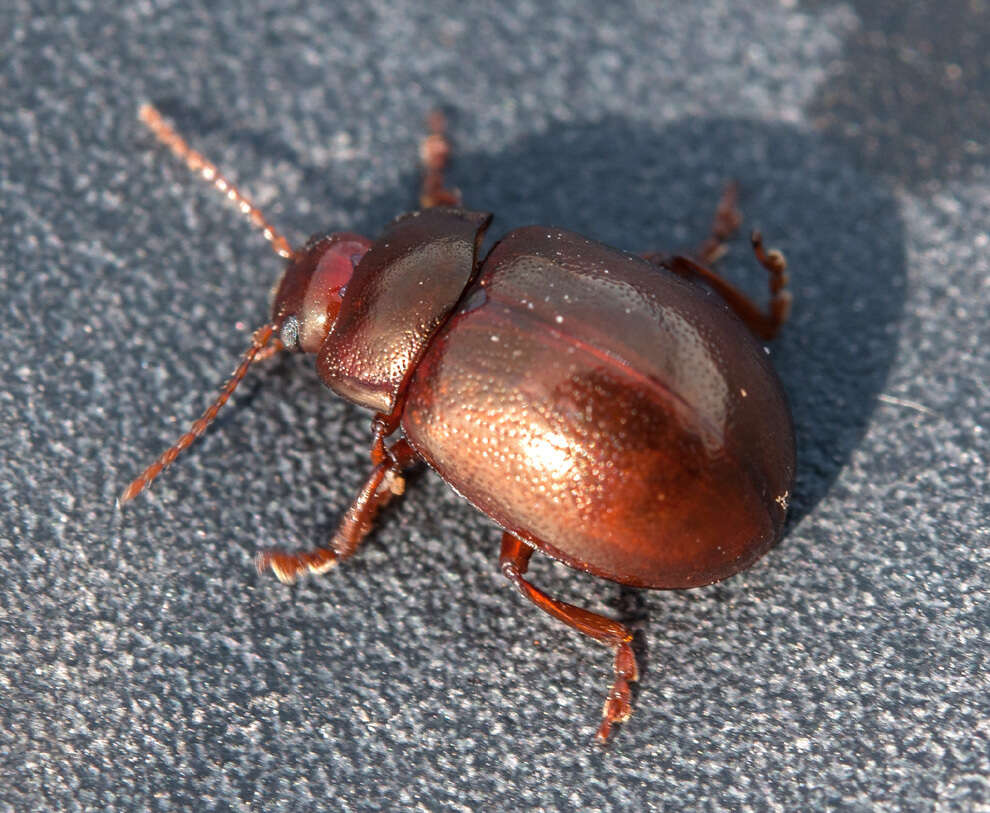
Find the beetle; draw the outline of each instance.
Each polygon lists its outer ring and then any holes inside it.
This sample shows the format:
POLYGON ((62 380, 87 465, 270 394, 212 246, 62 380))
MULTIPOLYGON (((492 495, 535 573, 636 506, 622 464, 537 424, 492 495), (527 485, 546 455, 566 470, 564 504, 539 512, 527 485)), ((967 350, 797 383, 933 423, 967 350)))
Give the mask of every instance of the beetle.
POLYGON ((380 508, 404 490, 403 471, 422 460, 502 529, 500 572, 541 610, 613 649, 613 677, 596 737, 603 742, 632 713, 630 685, 638 676, 631 631, 618 621, 550 597, 525 577, 534 550, 603 579, 640 588, 690 588, 721 580, 750 565, 781 537, 796 468, 794 434, 785 395, 758 339, 772 339, 788 316, 791 301, 784 257, 752 236, 754 255, 767 271, 771 296, 765 311, 709 268, 740 221, 734 184, 726 188, 709 237, 695 256, 633 255, 558 228, 535 226, 512 230, 482 257, 480 247, 492 215, 461 208, 458 193, 445 187, 444 172, 450 153, 442 116, 435 113, 421 151, 424 168, 420 210, 395 219, 375 241, 350 233, 319 234, 297 251, 217 168, 187 144, 153 107, 144 105, 139 116, 161 142, 238 205, 288 263, 273 293, 270 321, 258 329, 232 378, 202 417, 123 492, 119 505, 135 497, 205 430, 253 364, 282 350, 314 354, 319 375, 333 392, 372 411, 371 472, 328 545, 306 552, 262 551, 255 563, 288 584, 305 572, 324 573, 356 551, 380 508))

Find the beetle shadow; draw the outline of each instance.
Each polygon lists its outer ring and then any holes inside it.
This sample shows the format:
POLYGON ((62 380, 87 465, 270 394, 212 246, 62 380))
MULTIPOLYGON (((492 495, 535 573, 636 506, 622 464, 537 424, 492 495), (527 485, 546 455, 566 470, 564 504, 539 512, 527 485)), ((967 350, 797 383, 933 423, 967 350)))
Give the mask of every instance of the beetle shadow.
MULTIPOLYGON (((465 206, 496 213, 488 243, 513 227, 537 223, 560 226, 628 250, 688 251, 706 238, 721 190, 730 178, 739 182, 744 224, 717 269, 760 302, 767 302, 765 274, 753 258, 746 237, 750 228, 760 228, 769 246, 780 248, 788 258, 794 302, 793 316, 769 349, 791 404, 798 446, 797 478, 789 522, 796 523, 826 495, 863 436, 894 359, 906 285, 903 226, 893 194, 883 183, 864 173, 844 147, 792 126, 739 119, 684 119, 661 129, 615 117, 591 123, 557 125, 492 154, 455 140, 455 161, 448 181, 462 190, 465 206)), ((419 176, 409 172, 407 189, 381 195, 365 211, 375 221, 359 224, 369 233, 378 233, 385 218, 412 205, 419 176)))

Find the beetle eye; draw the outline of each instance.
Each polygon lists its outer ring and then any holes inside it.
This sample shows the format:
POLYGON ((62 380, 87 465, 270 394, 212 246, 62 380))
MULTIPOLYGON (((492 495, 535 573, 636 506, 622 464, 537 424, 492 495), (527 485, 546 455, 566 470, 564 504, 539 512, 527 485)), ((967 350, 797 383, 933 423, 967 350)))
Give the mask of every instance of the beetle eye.
POLYGON ((298 349, 299 337, 299 326, 298 319, 294 316, 289 316, 284 321, 281 327, 279 335, 280 340, 286 350, 293 350, 298 349))

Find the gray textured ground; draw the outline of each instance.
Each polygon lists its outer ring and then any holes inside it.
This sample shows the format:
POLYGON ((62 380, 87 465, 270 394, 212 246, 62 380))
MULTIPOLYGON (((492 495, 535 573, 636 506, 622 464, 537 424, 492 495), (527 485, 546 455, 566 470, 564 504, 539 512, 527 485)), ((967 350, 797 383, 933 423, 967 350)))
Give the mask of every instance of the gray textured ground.
MULTIPOLYGON (((486 13, 457 3, 349 2, 335 5, 260 2, 196 12, 190 2, 50 6, 13 0, 0 19, 0 235, 3 300, 0 648, 0 804, 7 808, 612 809, 986 808, 988 790, 987 566, 988 332, 990 225, 988 11, 978 3, 815 2, 565 3, 502 2, 486 13), (636 628, 644 668, 634 715, 606 753, 589 746, 610 664, 607 653, 524 605, 496 572, 498 531, 425 472, 348 567, 291 589, 253 573, 252 554, 272 542, 301 547, 326 539, 366 470, 367 416, 327 394, 303 358, 271 364, 252 378, 207 438, 123 516, 113 512, 113 497, 201 408, 261 320, 279 265, 251 229, 149 139, 134 117, 141 101, 156 102, 199 147, 229 171, 295 239, 326 227, 371 233, 413 201, 417 141, 425 113, 437 103, 449 112, 459 152, 454 178, 470 204, 497 212, 499 226, 552 222, 631 249, 690 245, 703 234, 721 182, 739 178, 745 211, 791 259, 796 312, 773 353, 793 403, 800 444, 799 481, 789 534, 750 571, 711 588, 668 593, 625 590, 537 561, 533 576, 552 592, 624 618, 636 628)), ((761 279, 740 241, 725 266, 758 292, 761 279)))

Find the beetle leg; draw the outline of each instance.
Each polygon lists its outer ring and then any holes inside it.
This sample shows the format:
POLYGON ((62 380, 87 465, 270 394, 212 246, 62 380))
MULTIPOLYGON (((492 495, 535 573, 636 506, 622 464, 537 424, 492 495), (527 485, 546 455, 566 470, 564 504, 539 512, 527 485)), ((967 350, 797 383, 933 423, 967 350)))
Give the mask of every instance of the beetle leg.
POLYGON ((772 340, 788 318, 793 298, 787 288, 789 280, 786 270, 787 265, 783 254, 777 250, 764 251, 761 233, 753 231, 751 241, 756 258, 769 274, 768 282, 771 296, 769 309, 765 312, 748 296, 708 267, 726 254, 726 242, 742 223, 742 216, 737 204, 739 186, 731 180, 725 187, 716 209, 709 237, 700 246, 694 258, 653 252, 641 255, 646 259, 684 277, 699 278, 719 294, 758 338, 772 340))
POLYGON ((682 256, 675 256, 659 259, 656 263, 681 276, 699 278, 719 294, 757 337, 767 340, 773 339, 788 317, 791 309, 792 297, 787 287, 786 260, 778 250, 764 251, 761 234, 754 231, 751 238, 754 252, 758 260, 769 272, 769 285, 771 296, 769 308, 765 311, 743 292, 710 269, 695 260, 682 256))
POLYGON ((339 559, 345 559, 352 555, 370 530, 377 512, 394 497, 404 493, 405 482, 401 472, 415 461, 416 456, 409 443, 403 437, 386 450, 386 457, 375 467, 355 501, 346 513, 331 542, 332 547, 339 559))
POLYGON ((444 171, 450 159, 451 145, 446 136, 446 121, 442 112, 436 110, 431 113, 427 121, 429 133, 420 144, 420 156, 424 171, 420 195, 420 207, 427 208, 438 206, 459 206, 461 202, 460 191, 445 188, 444 171))
POLYGON ((400 472, 415 460, 415 454, 406 440, 402 438, 386 450, 385 458, 375 467, 344 517, 329 546, 296 553, 289 553, 277 550, 263 550, 256 556, 256 564, 259 574, 270 568, 279 580, 287 584, 293 583, 299 575, 307 571, 319 574, 329 571, 340 561, 352 555, 370 530, 377 512, 389 502, 393 496, 402 495, 405 481, 400 472))
POLYGON ((738 185, 735 181, 731 181, 726 184, 716 208, 709 236, 700 246, 696 255, 699 261, 706 265, 713 264, 727 252, 726 242, 737 230, 742 222, 742 214, 738 207, 738 185))
POLYGON ((792 295, 788 289, 789 277, 787 273, 787 263, 783 253, 776 249, 766 251, 763 246, 762 235, 757 229, 751 233, 751 242, 755 256, 768 273, 768 280, 771 297, 769 318, 773 336, 789 317, 793 299, 792 295))
POLYGON ((370 453, 371 462, 375 467, 389 456, 391 449, 385 446, 385 440, 398 428, 402 408, 399 404, 392 414, 382 413, 376 413, 372 422, 372 430, 373 438, 370 453))
POLYGON ((631 714, 631 695, 629 683, 638 680, 636 660, 630 643, 634 637, 627 627, 611 619, 550 597, 523 578, 534 549, 506 530, 503 534, 500 561, 502 574, 511 581, 524 596, 544 611, 579 631, 613 648, 615 652, 614 671, 615 678, 606 698, 603 710, 603 720, 597 732, 598 741, 605 743, 614 724, 624 722, 631 714))

